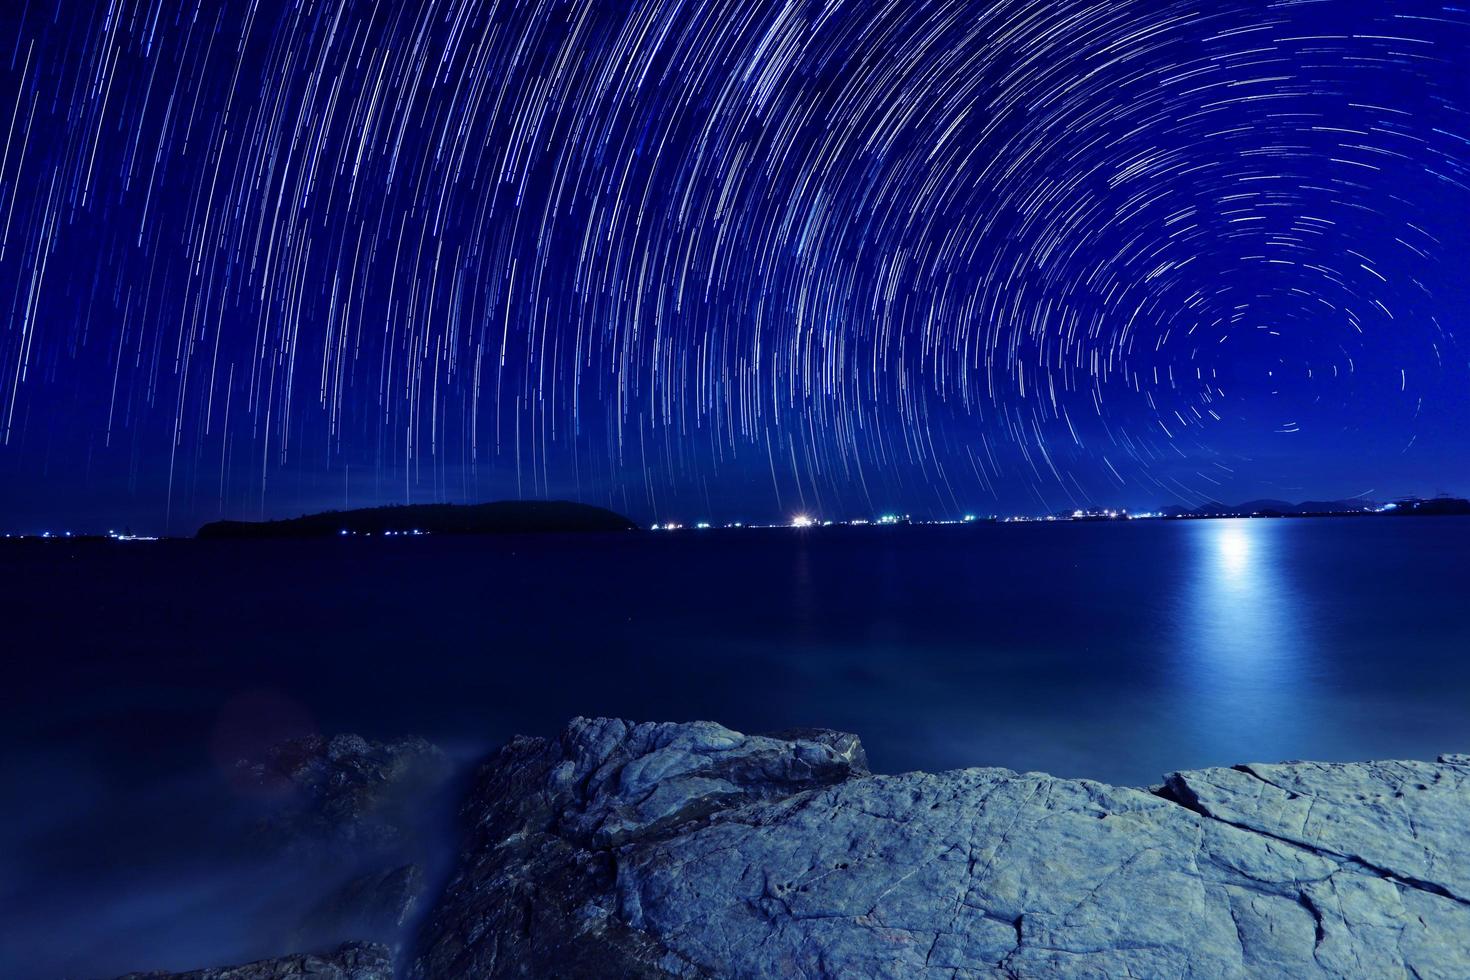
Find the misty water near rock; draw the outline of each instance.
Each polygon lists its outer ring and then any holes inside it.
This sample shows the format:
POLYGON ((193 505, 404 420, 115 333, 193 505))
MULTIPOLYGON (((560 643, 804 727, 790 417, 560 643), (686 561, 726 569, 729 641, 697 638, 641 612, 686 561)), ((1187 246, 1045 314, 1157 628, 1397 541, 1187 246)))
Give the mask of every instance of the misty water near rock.
MULTIPOLYGON (((761 531, 549 538, 115 543, 24 542, 0 547, 1 598, 14 674, 0 792, 0 973, 8 977, 92 976, 238 962, 345 938, 329 909, 343 889, 409 886, 401 867, 423 865, 427 893, 442 885, 453 851, 455 798, 473 762, 515 733, 553 735, 575 714, 682 721, 707 717, 748 733, 817 726, 860 733, 876 772, 994 765, 1145 787, 1175 769, 1285 760, 1429 759, 1470 746, 1470 634, 1462 594, 1470 575, 1470 521, 1359 518, 761 531), (444 750, 442 779, 379 844, 370 868, 272 846, 261 836, 297 797, 239 760, 268 766, 272 747, 297 738, 296 771, 310 772, 344 732, 393 746, 416 734, 444 750)), ((393 775, 399 764, 379 757, 361 772, 393 775)), ((336 742, 340 759, 367 759, 356 743, 336 742)))

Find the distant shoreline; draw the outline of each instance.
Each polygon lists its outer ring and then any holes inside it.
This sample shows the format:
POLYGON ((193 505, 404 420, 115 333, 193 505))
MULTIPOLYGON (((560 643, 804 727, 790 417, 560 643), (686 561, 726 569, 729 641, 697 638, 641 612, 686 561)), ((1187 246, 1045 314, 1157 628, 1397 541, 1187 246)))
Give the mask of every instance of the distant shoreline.
MULTIPOLYGON (((617 523, 578 526, 538 525, 436 528, 432 522, 408 520, 403 527, 366 528, 343 525, 342 515, 418 510, 416 506, 376 508, 367 511, 326 512, 308 517, 266 522, 216 522, 204 528, 224 528, 223 532, 152 536, 127 533, 7 533, 0 536, 0 543, 146 543, 191 541, 314 540, 370 537, 489 536, 513 537, 552 534, 625 534, 631 531, 662 534, 727 534, 743 531, 789 531, 816 532, 880 530, 894 528, 932 528, 986 526, 1009 524, 1109 524, 1217 520, 1256 520, 1326 518, 1470 517, 1470 502, 1453 498, 1442 501, 1446 506, 1345 511, 1172 513, 1098 515, 990 516, 959 520, 886 520, 814 521, 802 525, 787 524, 657 525, 647 529, 605 510, 617 523), (281 532, 278 528, 304 521, 336 525, 332 529, 281 532)), ((495 505, 441 505, 445 507, 483 507, 495 505)))
POLYGON ((258 522, 220 521, 203 525, 196 534, 197 539, 315 538, 362 535, 381 535, 555 533, 609 532, 635 530, 638 526, 625 517, 605 509, 584 504, 562 501, 502 501, 475 505, 433 504, 394 506, 318 513, 291 519, 258 522))

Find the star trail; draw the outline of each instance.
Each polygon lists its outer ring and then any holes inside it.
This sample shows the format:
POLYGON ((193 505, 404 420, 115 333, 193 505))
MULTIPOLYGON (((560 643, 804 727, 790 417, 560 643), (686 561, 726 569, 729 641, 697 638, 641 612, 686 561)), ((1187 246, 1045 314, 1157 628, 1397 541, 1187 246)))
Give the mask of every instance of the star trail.
POLYGON ((644 519, 1049 509, 1271 495, 1428 491, 1470 477, 1467 251, 1470 247, 1470 10, 1409 0, 1191 3, 1152 0, 771 2, 384 0, 9 0, 0 22, 0 500, 13 515, 95 520, 116 515, 182 531, 205 519, 386 503, 550 495, 606 504, 644 519))

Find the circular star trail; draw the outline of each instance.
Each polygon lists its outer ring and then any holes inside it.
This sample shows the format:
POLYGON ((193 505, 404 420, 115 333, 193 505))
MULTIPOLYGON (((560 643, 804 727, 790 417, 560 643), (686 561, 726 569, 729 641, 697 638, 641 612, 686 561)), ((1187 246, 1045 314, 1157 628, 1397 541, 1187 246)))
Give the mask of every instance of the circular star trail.
POLYGON ((381 502, 554 495, 607 503, 645 517, 856 516, 896 507, 925 514, 1199 500, 1239 487, 1307 486, 1324 459, 1443 469, 1466 452, 1465 260, 1470 212, 1470 12, 1444 3, 1346 2, 654 2, 18 0, 6 6, 0 45, 0 454, 9 505, 45 497, 80 515, 123 504, 171 522, 381 502))

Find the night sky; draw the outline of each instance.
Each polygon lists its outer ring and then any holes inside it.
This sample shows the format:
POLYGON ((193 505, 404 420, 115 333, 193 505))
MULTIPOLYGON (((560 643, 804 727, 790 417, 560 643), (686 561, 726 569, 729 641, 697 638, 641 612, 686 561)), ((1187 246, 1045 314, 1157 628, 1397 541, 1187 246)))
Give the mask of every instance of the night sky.
POLYGON ((772 520, 803 511, 838 519, 898 510, 931 517, 1228 500, 1470 492, 1470 9, 1408 0, 1183 3, 1160 0, 490 2, 486 0, 4 0, 0 31, 0 527, 192 531, 200 521, 385 503, 553 496, 612 506, 641 520, 772 520))

